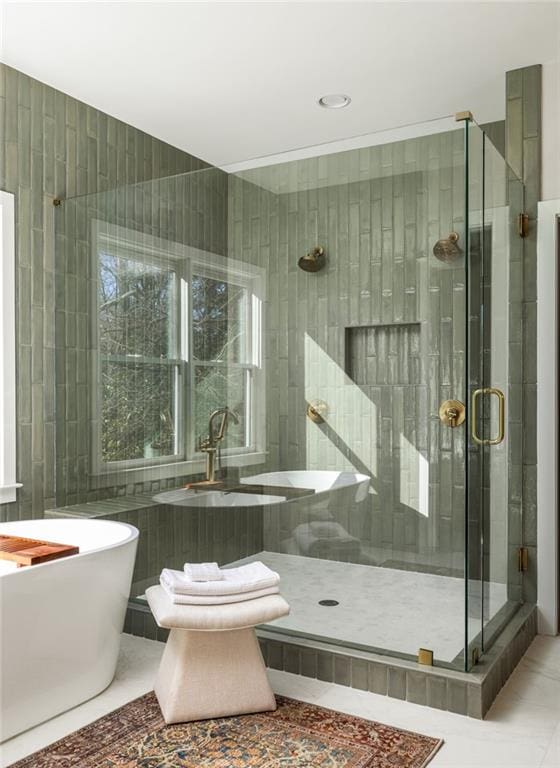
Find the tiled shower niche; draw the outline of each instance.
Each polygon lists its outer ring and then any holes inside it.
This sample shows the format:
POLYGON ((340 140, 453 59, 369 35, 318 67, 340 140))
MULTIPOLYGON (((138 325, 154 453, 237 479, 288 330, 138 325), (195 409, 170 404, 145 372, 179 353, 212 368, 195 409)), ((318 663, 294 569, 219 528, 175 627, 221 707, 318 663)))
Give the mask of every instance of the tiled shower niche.
MULTIPOLYGON (((375 421, 371 426, 375 436, 375 462, 378 466, 369 468, 372 479, 371 505, 374 516, 379 521, 382 538, 393 545, 394 556, 383 558, 381 564, 393 567, 407 567, 407 560, 400 559, 399 552, 417 552, 418 541, 428 536, 427 530, 429 501, 428 485, 424 482, 429 476, 427 443, 421 444, 426 432, 422 422, 427 408, 425 387, 419 385, 423 380, 423 363, 421 322, 350 327, 345 329, 345 362, 347 375, 372 405, 372 415, 375 421)), ((428 570, 441 570, 441 564, 431 564, 428 570)))
POLYGON ((346 371, 352 381, 362 387, 368 395, 368 387, 391 385, 398 386, 416 385, 421 379, 420 362, 420 323, 397 323, 380 325, 351 327, 345 329, 345 345, 346 371))

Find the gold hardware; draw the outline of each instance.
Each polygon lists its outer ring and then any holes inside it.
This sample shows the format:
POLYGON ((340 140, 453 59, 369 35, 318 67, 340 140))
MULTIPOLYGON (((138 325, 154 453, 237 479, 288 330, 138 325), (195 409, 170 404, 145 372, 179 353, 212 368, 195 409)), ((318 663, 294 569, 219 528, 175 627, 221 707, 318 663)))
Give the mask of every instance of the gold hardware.
POLYGON ((54 198, 53 201, 53 206, 57 207, 61 205, 62 204, 62 200, 59 198, 54 198))
POLYGON ((462 111, 455 113, 455 121, 457 122, 465 120, 471 121, 473 120, 473 116, 471 112, 467 110, 468 111, 462 111))
POLYGON ((480 653, 479 648, 475 647, 472 650, 471 654, 471 658, 472 666, 476 666, 479 662, 480 658, 480 653))
POLYGON ((418 664, 433 666, 433 659, 434 655, 432 650, 428 649, 421 648, 418 650, 418 654, 417 658, 418 664))
POLYGON ((504 440, 505 432, 505 397, 503 392, 499 389, 491 387, 476 389, 472 395, 472 417, 471 432, 472 438, 477 444, 484 445, 498 445, 504 440), (494 395, 498 398, 499 410, 499 424, 497 437, 492 438, 480 438, 477 431, 478 427, 478 418, 477 405, 479 396, 487 394, 494 395))
POLYGON ((457 260, 463 253, 462 249, 458 246, 459 236, 458 232, 452 231, 447 238, 442 238, 436 242, 433 248, 433 253, 436 258, 446 263, 451 263, 457 260))
POLYGON ((298 261, 298 266, 303 270, 309 272, 318 272, 326 265, 326 258, 323 247, 316 246, 312 251, 301 257, 298 261))
POLYGON ((443 424, 452 428, 455 428, 461 425, 465 420, 465 407, 463 403, 457 400, 446 400, 440 405, 439 412, 439 418, 443 424))
POLYGON ((217 483, 215 475, 216 455, 218 451, 219 445, 224 439, 230 418, 237 424, 239 424, 239 416, 228 407, 223 407, 212 412, 209 419, 208 430, 208 434, 204 439, 200 438, 197 446, 199 451, 206 453, 206 484, 213 484, 217 483), (215 420, 221 417, 221 421, 217 432, 215 431, 214 424, 215 420))
POLYGON ((529 215, 526 213, 520 213, 518 216, 518 233, 521 238, 526 238, 529 233, 529 215))
POLYGON ((529 553, 527 547, 518 547, 518 572, 524 572, 528 571, 529 563, 529 553))
POLYGON ((309 419, 315 423, 320 424, 324 422, 328 414, 328 404, 321 400, 313 400, 307 404, 306 414, 309 419))

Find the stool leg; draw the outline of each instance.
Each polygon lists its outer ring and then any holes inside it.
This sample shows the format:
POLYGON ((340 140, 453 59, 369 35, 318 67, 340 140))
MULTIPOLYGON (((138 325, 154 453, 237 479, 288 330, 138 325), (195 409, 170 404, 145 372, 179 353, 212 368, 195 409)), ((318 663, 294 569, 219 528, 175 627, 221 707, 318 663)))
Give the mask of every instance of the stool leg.
POLYGON ((266 670, 254 628, 240 630, 220 631, 194 631, 178 629, 171 629, 160 666, 154 688, 165 722, 169 724, 227 716, 276 710, 276 702, 266 674, 266 670))

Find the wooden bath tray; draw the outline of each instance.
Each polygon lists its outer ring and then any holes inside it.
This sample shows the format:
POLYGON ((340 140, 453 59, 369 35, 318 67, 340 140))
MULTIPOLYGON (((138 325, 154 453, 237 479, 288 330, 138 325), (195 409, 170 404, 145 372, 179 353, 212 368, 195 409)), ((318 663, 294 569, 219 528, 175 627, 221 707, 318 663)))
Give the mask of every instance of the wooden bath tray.
POLYGON ((79 553, 79 547, 68 545, 26 538, 18 536, 0 535, 0 559, 16 562, 18 567, 38 564, 79 553))

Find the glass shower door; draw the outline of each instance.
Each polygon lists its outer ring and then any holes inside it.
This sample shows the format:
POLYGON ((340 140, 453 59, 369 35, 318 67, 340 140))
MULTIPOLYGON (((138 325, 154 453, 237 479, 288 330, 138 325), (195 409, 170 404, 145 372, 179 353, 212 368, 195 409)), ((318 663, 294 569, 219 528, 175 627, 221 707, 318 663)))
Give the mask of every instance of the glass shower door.
POLYGON ((522 542, 522 388, 523 376, 522 319, 523 281, 522 264, 523 242, 517 231, 517 216, 523 209, 523 187, 485 133, 472 121, 467 121, 468 182, 467 211, 469 238, 469 292, 470 298, 469 345, 469 406, 467 488, 467 548, 465 668, 471 669, 521 603, 521 573, 518 566, 519 553, 522 542))
POLYGON ((485 254, 487 281, 485 300, 484 330, 488 352, 484 373, 484 388, 489 389, 490 398, 486 408, 486 417, 482 424, 484 461, 488 480, 488 511, 483 532, 484 594, 482 651, 487 650, 496 636, 522 602, 522 567, 523 523, 522 516, 523 450, 523 372, 524 368, 523 329, 523 241, 519 229, 519 216, 524 210, 524 187, 486 135, 484 139, 484 227, 489 233, 485 254))

